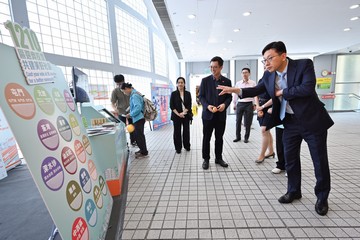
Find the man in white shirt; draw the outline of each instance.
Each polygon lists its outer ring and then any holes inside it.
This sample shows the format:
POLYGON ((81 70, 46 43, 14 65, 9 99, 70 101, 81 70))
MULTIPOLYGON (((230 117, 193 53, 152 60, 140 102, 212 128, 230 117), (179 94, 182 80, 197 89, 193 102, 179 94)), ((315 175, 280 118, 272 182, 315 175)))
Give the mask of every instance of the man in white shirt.
MULTIPOLYGON (((237 142, 241 140, 241 125, 243 114, 244 116, 244 124, 246 131, 245 129, 244 143, 248 143, 249 139, 251 126, 253 117, 253 110, 254 112, 253 106, 254 98, 251 97, 247 98, 239 98, 238 95, 234 94, 233 95, 234 110, 236 111, 236 139, 233 140, 233 142, 237 142)), ((256 85, 255 81, 251 80, 250 77, 250 69, 246 67, 242 69, 242 73, 243 79, 237 82, 235 86, 237 88, 246 88, 255 87, 256 85)))

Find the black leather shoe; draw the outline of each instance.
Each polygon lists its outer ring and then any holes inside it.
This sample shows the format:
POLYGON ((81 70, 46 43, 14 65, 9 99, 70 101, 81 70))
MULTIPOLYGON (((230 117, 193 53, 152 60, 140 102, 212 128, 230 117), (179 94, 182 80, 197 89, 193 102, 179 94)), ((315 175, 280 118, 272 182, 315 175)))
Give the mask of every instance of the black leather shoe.
POLYGON ((176 153, 179 154, 181 153, 181 150, 176 150, 176 153))
POLYGON ((328 201, 326 200, 320 200, 318 199, 315 205, 315 209, 318 214, 322 216, 326 215, 328 211, 328 201))
POLYGON ((296 199, 300 199, 302 197, 301 193, 286 193, 277 200, 281 203, 290 203, 294 200, 296 199))
POLYGON ((185 147, 186 151, 190 151, 190 147, 186 148, 185 147))
POLYGON ((204 159, 202 166, 203 169, 206 170, 209 168, 209 161, 205 161, 204 159))
POLYGON ((232 141, 234 142, 238 142, 242 139, 239 138, 237 138, 232 141))
POLYGON ((245 138, 244 143, 248 143, 249 141, 250 140, 246 139, 245 138))
POLYGON ((228 167, 228 162, 227 164, 224 160, 220 159, 216 159, 215 162, 217 164, 218 164, 223 167, 228 167))

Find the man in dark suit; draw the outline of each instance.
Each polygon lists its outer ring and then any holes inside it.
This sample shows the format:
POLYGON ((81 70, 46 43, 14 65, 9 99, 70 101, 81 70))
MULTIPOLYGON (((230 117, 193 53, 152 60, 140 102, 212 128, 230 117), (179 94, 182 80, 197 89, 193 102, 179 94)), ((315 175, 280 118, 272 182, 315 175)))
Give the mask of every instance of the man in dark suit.
POLYGON ((228 167, 228 164, 222 159, 223 145, 223 136, 226 125, 226 110, 230 104, 232 99, 231 94, 218 95, 221 91, 216 88, 221 85, 231 87, 231 81, 227 78, 221 75, 221 71, 223 67, 223 59, 217 56, 211 59, 210 64, 212 75, 202 79, 201 86, 200 84, 199 98, 203 108, 202 116, 203 126, 203 133, 202 152, 203 162, 202 166, 205 170, 209 168, 210 152, 210 142, 213 131, 215 130, 215 163, 220 165, 223 167, 228 167))
POLYGON ((288 184, 287 193, 282 196, 277 200, 281 203, 291 203, 293 200, 302 198, 301 189, 301 175, 300 152, 302 139, 306 141, 308 145, 314 166, 316 181, 315 192, 317 199, 315 206, 316 212, 320 215, 326 215, 328 211, 328 198, 330 190, 330 175, 327 150, 327 131, 334 123, 324 107, 324 105, 319 99, 315 90, 316 80, 313 63, 310 59, 293 60, 287 57, 286 47, 284 43, 279 41, 270 43, 263 49, 262 54, 264 58, 263 62, 267 71, 264 74, 262 83, 253 88, 240 89, 219 87, 218 89, 223 89, 222 94, 233 92, 238 94, 242 97, 250 97, 258 95, 266 91, 271 96, 273 103, 273 107, 272 116, 274 121, 272 126, 267 126, 269 128, 283 123, 284 127, 283 139, 286 168, 288 175, 288 184))

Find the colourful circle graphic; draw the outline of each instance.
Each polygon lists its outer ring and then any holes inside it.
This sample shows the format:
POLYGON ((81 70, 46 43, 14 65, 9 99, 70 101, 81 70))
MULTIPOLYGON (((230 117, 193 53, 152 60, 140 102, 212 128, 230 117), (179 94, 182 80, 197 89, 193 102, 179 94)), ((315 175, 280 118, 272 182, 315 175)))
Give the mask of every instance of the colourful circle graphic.
POLYGON ((104 180, 103 176, 100 175, 99 178, 99 183, 100 189, 103 195, 105 196, 107 193, 106 181, 104 180))
POLYGON ((78 121, 75 115, 74 114, 70 114, 69 117, 69 122, 72 129, 75 134, 75 135, 80 136, 81 129, 79 125, 78 121))
POLYGON ((79 217, 74 221, 74 222, 72 226, 72 240, 89 240, 89 230, 85 220, 83 218, 79 217))
POLYGON ((62 186, 64 182, 64 172, 61 165, 58 160, 51 156, 44 159, 41 165, 41 175, 44 182, 47 187, 52 190, 55 191, 59 190, 62 186))
POLYGON ((75 155, 73 151, 68 147, 66 146, 62 149, 61 156, 62 163, 66 171, 70 174, 74 174, 77 170, 77 160, 75 155))
POLYGON ((83 135, 82 140, 83 145, 87 153, 90 155, 92 154, 92 150, 91 145, 89 139, 86 135, 83 135))
POLYGON ((43 119, 38 122, 37 129, 38 136, 43 145, 50 150, 54 150, 58 148, 59 144, 59 135, 56 129, 52 123, 49 120, 43 119))
POLYGON ((57 119, 57 127, 58 131, 63 139, 68 142, 70 142, 72 139, 72 133, 70 125, 67 120, 63 116, 59 116, 57 119))
POLYGON ((97 209, 95 204, 93 200, 92 199, 88 199, 85 204, 85 216, 88 223, 91 227, 94 227, 96 225, 97 221, 97 209))
POLYGON ((56 105, 61 111, 65 113, 67 109, 66 103, 64 98, 60 91, 56 88, 53 88, 52 92, 52 96, 56 105))
POLYGON ((29 92, 22 86, 16 83, 10 83, 6 85, 4 94, 7 102, 10 108, 20 117, 27 120, 32 119, 35 115, 36 111, 36 107, 33 99, 29 92))
POLYGON ((95 201, 97 207, 100 209, 103 207, 103 200, 101 192, 99 186, 95 185, 94 188, 93 193, 93 197, 95 201))
POLYGON ((51 115, 54 113, 55 109, 54 103, 51 96, 50 95, 43 86, 35 86, 34 91, 34 97, 38 105, 43 112, 49 115, 51 115))
POLYGON ((97 178, 97 172, 96 167, 93 161, 91 160, 89 160, 88 163, 88 167, 90 175, 92 180, 95 181, 97 178))
POLYGON ((66 197, 68 204, 72 210, 77 211, 82 207, 83 201, 83 195, 80 186, 76 181, 73 180, 69 182, 66 189, 66 197))
POLYGON ((79 177, 80 183, 82 188, 85 193, 89 193, 91 191, 92 185, 92 184, 89 173, 88 172, 86 169, 82 168, 80 171, 79 177))
POLYGON ((75 104, 73 98, 71 94, 68 90, 64 90, 64 97, 67 104, 69 108, 73 111, 75 111, 75 104))
POLYGON ((76 154, 76 155, 80 162, 85 163, 86 161, 86 154, 84 148, 82 144, 79 140, 75 140, 74 143, 74 147, 76 154))

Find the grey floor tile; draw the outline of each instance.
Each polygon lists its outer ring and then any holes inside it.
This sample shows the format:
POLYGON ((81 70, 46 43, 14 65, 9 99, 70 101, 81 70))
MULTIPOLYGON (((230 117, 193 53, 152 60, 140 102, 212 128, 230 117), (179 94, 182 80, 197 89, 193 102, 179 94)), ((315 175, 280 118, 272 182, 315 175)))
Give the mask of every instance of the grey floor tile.
POLYGON ((236 230, 238 231, 237 232, 240 239, 251 239, 252 237, 252 236, 249 229, 241 228, 236 230))
POLYGON ((162 227, 164 229, 174 229, 175 225, 175 220, 165 220, 162 227))
POLYGON ((238 234, 237 236, 237 232, 235 228, 230 228, 232 229, 224 229, 225 234, 225 238, 228 239, 239 239, 238 234))
POLYGON ((216 239, 220 239, 225 238, 225 236, 224 229, 211 229, 212 235, 213 238, 216 239))
POLYGON ((291 233, 294 237, 295 238, 302 238, 307 237, 307 234, 305 233, 306 229, 305 230, 300 228, 291 228, 289 229, 291 233))
POLYGON ((151 228, 148 232, 147 239, 159 239, 160 237, 160 235, 161 231, 159 230, 151 230, 151 228))
POLYGON ((167 239, 172 239, 173 234, 173 230, 162 230, 160 234, 160 239, 165 239, 169 240, 167 239))
POLYGON ((197 229, 186 229, 186 239, 198 239, 199 235, 199 230, 197 229))
POLYGON ((186 237, 186 230, 184 229, 175 229, 173 233, 173 238, 176 239, 185 239, 186 237))
POLYGON ((180 228, 186 228, 186 220, 176 220, 175 223, 175 228, 179 229, 180 228))
POLYGON ((122 239, 126 240, 128 239, 132 239, 133 234, 134 236, 135 230, 130 230, 124 229, 123 233, 122 234, 122 239))
POLYGON ((136 230, 132 238, 133 239, 139 240, 141 239, 145 239, 147 232, 147 230, 136 230))
POLYGON ((211 230, 209 229, 199 229, 199 239, 212 239, 211 230))

